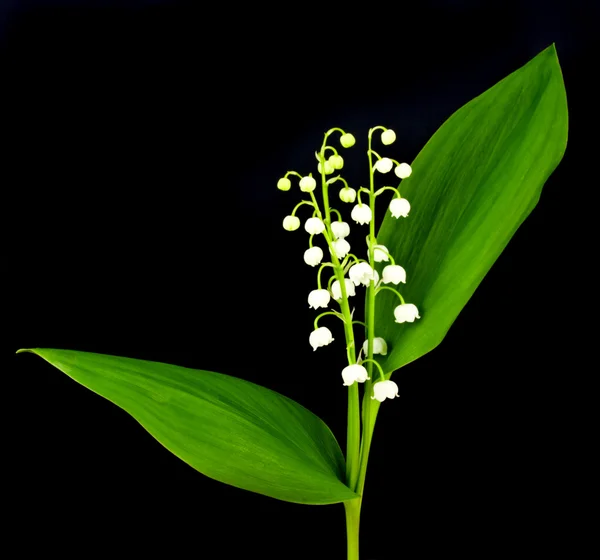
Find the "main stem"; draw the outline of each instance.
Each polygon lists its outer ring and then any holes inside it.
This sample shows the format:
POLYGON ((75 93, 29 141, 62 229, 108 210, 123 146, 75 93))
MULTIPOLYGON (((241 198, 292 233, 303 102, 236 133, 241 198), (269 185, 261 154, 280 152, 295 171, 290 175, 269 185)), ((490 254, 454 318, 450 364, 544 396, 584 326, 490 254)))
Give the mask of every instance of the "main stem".
MULTIPOLYGON (((369 360, 367 367, 369 378, 365 384, 365 392, 362 405, 363 429, 360 453, 360 464, 357 485, 353 488, 362 498, 368 460, 376 417, 380 403, 370 398, 373 393, 373 382, 374 364, 369 360)), ((374 177, 371 147, 372 134, 375 129, 370 129, 368 139, 368 155, 370 179, 370 207, 372 216, 369 233, 369 264, 375 271, 374 246, 376 241, 375 234, 375 200, 374 177)), ((367 288, 367 314, 366 318, 368 342, 368 359, 373 361, 373 342, 375 335, 375 285, 372 281, 367 288)))
MULTIPOLYGON (((332 245, 334 239, 331 227, 331 213, 329 204, 328 187, 325 175, 325 148, 329 134, 337 129, 333 129, 325 135, 320 152, 322 191, 324 210, 324 217, 320 212, 313 195, 313 202, 319 215, 326 225, 325 238, 330 249, 335 276, 339 283, 342 297, 340 303, 341 311, 344 318, 344 327, 347 349, 347 358, 349 366, 356 363, 356 355, 352 320, 345 283, 343 270, 332 245)), ((348 388, 348 417, 346 455, 346 482, 351 489, 358 481, 360 465, 359 453, 360 447, 360 430, 359 393, 357 383, 348 388)))
POLYGON ((347 549, 347 560, 359 560, 359 535, 360 513, 362 498, 359 498, 351 501, 344 502, 346 517, 347 549))

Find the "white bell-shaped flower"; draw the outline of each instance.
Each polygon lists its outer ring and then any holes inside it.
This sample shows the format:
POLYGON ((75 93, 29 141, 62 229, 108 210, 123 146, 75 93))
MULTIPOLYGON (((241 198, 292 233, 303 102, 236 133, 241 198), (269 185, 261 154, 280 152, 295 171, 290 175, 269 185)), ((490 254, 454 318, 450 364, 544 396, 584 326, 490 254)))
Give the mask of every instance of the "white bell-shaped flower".
POLYGON ((401 179, 402 179, 406 178, 410 176, 412 172, 412 169, 410 165, 406 163, 402 163, 397 166, 396 167, 394 171, 397 177, 401 179))
POLYGON ((332 166, 335 170, 340 170, 343 168, 344 162, 342 156, 338 155, 333 155, 328 158, 328 161, 332 166))
POLYGON ((290 190, 291 186, 291 181, 287 178, 284 177, 279 179, 277 184, 277 188, 282 191, 286 191, 290 190))
POLYGON ((346 386, 351 386, 355 382, 363 383, 369 378, 368 373, 365 367, 359 364, 354 364, 345 367, 342 371, 343 385, 346 386))
POLYGON ((403 198, 394 198, 390 203, 389 208, 391 213, 394 218, 407 217, 409 213, 410 209, 410 204, 407 199, 403 198))
POLYGON ((396 285, 400 283, 406 283, 406 272, 404 268, 399 265, 388 265, 384 267, 382 273, 383 279, 383 283, 387 284, 391 283, 396 285))
POLYGON ((377 399, 379 402, 383 402, 386 398, 391 399, 395 398, 400 396, 398 392, 398 387, 396 383, 390 380, 385 380, 374 383, 373 388, 374 394, 370 399, 377 399))
POLYGON ((339 194, 340 198, 343 202, 349 203, 353 203, 356 199, 357 193, 355 189, 349 187, 345 187, 340 190, 339 194))
POLYGON ((317 348, 330 344, 334 340, 331 331, 326 327, 320 327, 313 331, 312 331, 309 337, 309 342, 315 352, 317 348))
MULTIPOLYGON (((338 280, 335 280, 331 286, 331 290, 332 296, 336 301, 340 301, 342 298, 341 286, 338 280)), ((346 293, 347 297, 355 296, 355 287, 351 280, 344 278, 346 293)))
POLYGON ((360 224, 366 224, 370 222, 372 218, 372 214, 371 210, 369 206, 365 204, 358 204, 354 206, 351 212, 351 218, 355 221, 360 224))
POLYGON ((381 173, 387 173, 392 170, 393 164, 393 163, 391 159, 384 157, 380 159, 375 163, 374 168, 381 173))
POLYGON ((350 250, 350 244, 346 239, 342 238, 332 242, 332 246, 337 258, 342 259, 348 254, 350 250))
POLYGON ((381 142, 385 145, 389 145, 393 143, 396 139, 396 135, 394 131, 390 129, 385 130, 387 131, 382 132, 381 137, 381 142))
POLYGON ((312 266, 316 266, 322 262, 323 256, 323 250, 319 247, 315 246, 310 248, 305 251, 304 256, 304 260, 308 265, 312 266))
POLYGON ((344 133, 340 138, 340 142, 341 144, 344 148, 348 148, 352 147, 355 143, 355 138, 352 134, 348 133, 344 133))
POLYGON ((420 319, 419 313, 417 307, 413 304, 401 304, 394 309, 395 322, 400 323, 409 322, 413 323, 415 319, 420 319))
POLYGON ((317 289, 311 291, 308 296, 309 307, 315 309, 321 308, 325 308, 328 306, 331 297, 329 291, 325 289, 317 289))
MULTIPOLYGON (((373 342, 373 354, 387 355, 387 344, 383 338, 379 337, 374 337, 373 342)), ((365 340, 363 347, 363 352, 366 357, 368 354, 368 340, 365 340)))
POLYGON ((387 248, 383 245, 375 245, 374 248, 374 258, 375 262, 388 262, 389 260, 389 252, 387 248))
POLYGON ((283 228, 288 231, 293 231, 297 230, 300 226, 300 221, 298 217, 289 215, 284 218, 283 223, 283 228))
MULTIPOLYGON (((326 160, 324 166, 325 174, 328 175, 334 172, 335 169, 332 164, 329 160, 326 160)), ((318 171, 320 175, 322 172, 322 166, 320 162, 319 162, 317 168, 318 166, 318 171)))
POLYGON ((331 223, 331 229, 333 234, 336 239, 341 239, 347 237, 350 233, 350 228, 348 223, 341 221, 335 221, 331 223))
POLYGON ((318 234, 322 233, 325 229, 325 225, 321 219, 317 217, 310 217, 305 223, 305 230, 310 234, 318 234))
POLYGON ((376 271, 373 270, 369 264, 365 262, 361 262, 353 265, 349 270, 349 277, 352 282, 357 286, 361 284, 367 287, 371 281, 375 278, 376 271))
POLYGON ((316 181, 314 178, 309 176, 306 176, 301 179, 299 183, 300 189, 303 192, 311 192, 315 190, 316 186, 316 181))

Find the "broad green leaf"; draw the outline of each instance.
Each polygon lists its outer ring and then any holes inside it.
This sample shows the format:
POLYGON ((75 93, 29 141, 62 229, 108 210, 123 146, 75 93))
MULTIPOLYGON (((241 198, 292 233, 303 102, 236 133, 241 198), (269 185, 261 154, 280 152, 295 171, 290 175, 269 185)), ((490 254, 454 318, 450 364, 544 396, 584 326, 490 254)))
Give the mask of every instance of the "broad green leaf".
POLYGON ((537 203, 544 183, 560 161, 566 148, 568 121, 566 94, 556 51, 553 44, 524 66, 455 112, 433 136, 414 161, 412 176, 401 182, 401 194, 412 204, 409 217, 396 220, 387 212, 377 238, 407 271, 407 283, 399 288, 406 301, 417 305, 421 318, 412 323, 396 324, 392 311, 399 302, 392 292, 385 290, 377 295, 376 308, 377 334, 390 343, 390 351, 382 363, 385 371, 392 371, 420 357, 438 345, 483 278, 521 224, 537 203))
POLYGON ((325 423, 299 404, 275 392, 247 381, 221 374, 153 362, 75 351, 47 349, 20 350, 38 355, 75 380, 128 412, 151 434, 170 451, 203 474, 227 484, 290 502, 309 504, 331 504, 353 499, 357 497, 344 483, 344 460, 337 441, 325 423))

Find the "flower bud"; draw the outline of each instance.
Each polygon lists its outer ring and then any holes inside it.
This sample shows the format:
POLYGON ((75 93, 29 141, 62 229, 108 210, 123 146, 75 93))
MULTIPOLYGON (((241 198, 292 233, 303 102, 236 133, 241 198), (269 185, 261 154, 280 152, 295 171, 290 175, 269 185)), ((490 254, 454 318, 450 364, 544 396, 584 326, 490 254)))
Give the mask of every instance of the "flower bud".
POLYGON ((391 283, 396 285, 401 282, 406 284, 406 272, 404 268, 398 265, 388 265, 384 267, 382 273, 383 279, 383 283, 387 284, 391 283))
POLYGON ((313 331, 312 331, 309 337, 309 342, 312 347, 314 352, 318 348, 330 344, 334 340, 331 331, 326 327, 320 327, 313 331))
POLYGON ((283 223, 283 228, 288 231, 293 231, 297 230, 300 226, 300 221, 298 217, 289 215, 284 218, 283 223))
POLYGON ((383 245, 375 245, 374 248, 374 258, 375 262, 385 262, 389 261, 389 252, 387 248, 383 245))
POLYGON ((366 224, 370 222, 372 218, 372 214, 371 210, 369 206, 365 204, 358 204, 352 209, 351 214, 351 218, 360 224, 366 224))
MULTIPOLYGON (((379 337, 374 337, 373 342, 373 354, 387 355, 387 344, 383 338, 379 337)), ((368 340, 365 340, 363 347, 363 352, 366 357, 368 354, 368 340)))
POLYGON ((316 266, 322 262, 323 256, 323 250, 319 247, 315 246, 310 248, 305 251, 304 256, 304 260, 308 265, 312 266, 316 266))
POLYGON ((374 168, 381 173, 387 173, 392 170, 393 164, 393 163, 391 159, 385 157, 380 159, 375 163, 374 168))
POLYGON ((355 200, 357 195, 356 191, 352 188, 348 187, 345 187, 340 190, 339 194, 340 198, 343 202, 349 203, 353 203, 355 200))
POLYGON ((343 168, 344 162, 342 156, 338 155, 331 155, 328 160, 329 162, 335 170, 340 170, 343 168))
POLYGON ((406 163, 402 163, 395 167, 395 173, 398 178, 402 179, 406 178, 410 176, 412 172, 412 169, 410 165, 406 163))
POLYGON ((374 394, 370 399, 376 399, 382 403, 386 398, 391 399, 399 397, 398 388, 397 384, 390 380, 385 380, 374 383, 373 388, 374 394))
POLYGON ((410 209, 410 204, 407 199, 403 198, 393 198, 390 203, 389 208, 391 213, 394 218, 407 217, 409 213, 410 209))
POLYGON ((376 270, 375 272, 367 262, 361 262, 353 265, 349 270, 349 276, 353 284, 357 286, 361 284, 367 287, 375 277, 376 270))
POLYGON ((394 309, 395 322, 400 323, 409 322, 413 323, 415 319, 420 319, 419 313, 417 307, 413 304, 401 304, 394 309))
POLYGON ((287 178, 284 177, 279 179, 277 184, 277 188, 282 191, 286 191, 290 190, 291 186, 291 181, 287 178))
POLYGON ((332 246, 337 258, 342 259, 349 253, 350 249, 350 245, 346 239, 342 238, 332 242, 332 246))
POLYGON ((348 133, 346 133, 340 137, 340 141, 341 145, 345 148, 349 148, 353 146, 355 143, 355 138, 352 134, 348 133))
POLYGON ((325 229, 325 225, 321 219, 317 217, 310 217, 305 223, 305 229, 310 235, 318 234, 322 233, 325 229))
MULTIPOLYGON (((342 298, 341 286, 338 280, 336 280, 332 283, 331 290, 332 296, 336 301, 340 301, 342 298)), ((345 278, 344 280, 345 284, 346 292, 347 297, 355 296, 355 287, 351 280, 345 278)))
POLYGON ((396 135, 394 131, 390 129, 385 130, 387 131, 382 132, 381 137, 381 142, 385 145, 389 145, 393 143, 396 139, 396 135))
POLYGON ((329 291, 324 289, 316 289, 318 290, 313 290, 309 293, 308 298, 309 307, 315 309, 322 307, 322 308, 326 308, 328 306, 331 297, 329 291))
POLYGON ((300 189, 303 192, 313 192, 316 187, 316 181, 313 177, 307 176, 306 176, 301 179, 299 183, 300 189))
POLYGON ((339 239, 344 238, 348 236, 350 232, 350 228, 348 223, 341 221, 335 221, 331 223, 331 229, 333 234, 335 238, 339 239))
POLYGON ((365 367, 359 364, 354 364, 345 367, 342 371, 343 383, 344 386, 351 386, 355 382, 363 383, 369 378, 368 373, 365 367))
MULTIPOLYGON (((324 166, 325 174, 328 175, 334 172, 334 168, 330 161, 326 160, 324 166)), ((322 172, 322 167, 321 163, 318 163, 318 171, 320 175, 322 172)))

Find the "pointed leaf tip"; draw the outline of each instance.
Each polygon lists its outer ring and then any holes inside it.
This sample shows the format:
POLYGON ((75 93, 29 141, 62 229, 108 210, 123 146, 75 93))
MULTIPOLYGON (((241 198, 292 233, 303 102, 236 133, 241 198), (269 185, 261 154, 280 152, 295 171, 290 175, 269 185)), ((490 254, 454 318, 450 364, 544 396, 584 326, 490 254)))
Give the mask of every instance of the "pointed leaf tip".
POLYGON ((407 271, 408 280, 402 296, 422 311, 422 319, 412 325, 398 325, 391 310, 398 304, 389 291, 383 292, 375 310, 377 331, 388 343, 390 350, 381 363, 384 370, 393 371, 419 358, 437 346, 490 268, 539 199, 543 185, 560 161, 566 149, 568 130, 568 111, 565 87, 554 42, 527 63, 455 112, 432 137, 412 164, 413 173, 403 186, 403 196, 411 202, 411 218, 399 222, 388 212, 376 238, 407 271))

